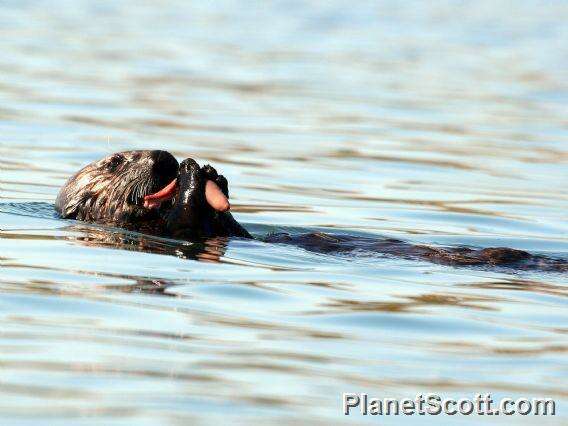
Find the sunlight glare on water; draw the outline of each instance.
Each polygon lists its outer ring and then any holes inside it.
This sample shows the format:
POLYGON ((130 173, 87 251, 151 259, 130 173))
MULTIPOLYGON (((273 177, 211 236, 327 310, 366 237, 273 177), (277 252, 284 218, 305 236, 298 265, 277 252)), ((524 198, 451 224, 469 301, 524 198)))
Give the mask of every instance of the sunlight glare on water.
MULTIPOLYGON (((104 241, 98 228, 57 219, 51 206, 63 182, 83 165, 113 152, 132 149, 166 149, 176 156, 213 164, 230 180, 233 215, 257 236, 283 230, 339 232, 394 237, 415 243, 485 247, 506 246, 561 258, 568 258, 568 25, 566 2, 520 1, 218 2, 84 1, 4 1, 0 6, 0 414, 8 422, 60 424, 98 422, 105 424, 275 423, 325 424, 417 420, 403 416, 386 419, 341 416, 341 392, 366 392, 375 397, 412 397, 421 392, 457 398, 477 394, 554 398, 564 416, 568 401, 566 275, 451 267, 406 259, 315 254, 297 247, 252 241, 210 241, 195 260, 136 250, 135 246, 104 241)), ((428 424, 477 423, 476 417, 421 417, 428 424)), ((490 421, 509 425, 531 419, 494 417, 490 421)), ((562 416, 538 419, 545 424, 561 424, 562 416)), ((156 250, 175 243, 153 239, 156 250)))

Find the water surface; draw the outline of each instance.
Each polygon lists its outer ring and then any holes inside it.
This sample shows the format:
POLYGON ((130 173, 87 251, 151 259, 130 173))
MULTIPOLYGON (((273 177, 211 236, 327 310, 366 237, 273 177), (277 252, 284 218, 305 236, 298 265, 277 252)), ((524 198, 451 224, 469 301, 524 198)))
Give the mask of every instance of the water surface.
MULTIPOLYGON (((4 424, 71 423, 137 424, 292 423, 426 422, 432 424, 479 423, 475 417, 378 418, 341 417, 341 392, 365 392, 378 397, 413 397, 420 392, 456 397, 485 393, 501 396, 556 398, 559 417, 537 419, 544 424, 562 424, 568 398, 566 279, 565 275, 451 267, 395 258, 323 255, 288 246, 247 241, 211 241, 190 258, 141 251, 136 236, 123 245, 101 240, 99 228, 57 219, 50 208, 64 179, 85 164, 117 150, 159 148, 217 166, 230 180, 234 216, 254 233, 312 230, 395 237, 415 243, 511 247, 557 257, 568 257, 568 84, 568 8, 565 2, 526 1, 342 2, 117 2, 105 1, 5 1, 0 3, 0 181, 0 410, 4 424)), ((530 423, 535 417, 491 418, 496 424, 530 423)), ((153 240, 155 251, 175 243, 153 240)))

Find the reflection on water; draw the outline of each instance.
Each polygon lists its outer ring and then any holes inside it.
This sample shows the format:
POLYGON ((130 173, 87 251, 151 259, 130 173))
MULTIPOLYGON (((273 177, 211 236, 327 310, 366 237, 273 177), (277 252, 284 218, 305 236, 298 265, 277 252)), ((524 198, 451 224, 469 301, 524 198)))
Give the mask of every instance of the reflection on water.
MULTIPOLYGON (((341 392, 365 392, 378 397, 411 397, 422 391, 457 397, 489 392, 495 397, 553 397, 563 414, 566 406, 567 296, 565 275, 539 272, 451 268, 414 259, 340 256, 310 252, 294 246, 259 242, 216 239, 195 245, 58 220, 50 209, 61 183, 81 166, 112 151, 158 148, 213 164, 230 179, 235 216, 255 234, 330 229, 361 236, 379 235, 421 244, 511 247, 551 256, 568 256, 567 128, 568 10, 564 2, 472 2, 270 2, 124 2, 59 1, 54 3, 7 1, 0 4, 0 267, 0 410, 4 422, 137 424, 213 422, 331 423, 377 421, 339 416, 341 392)), ((430 424, 477 423, 479 418, 421 418, 430 424)), ((489 419, 503 424, 529 422, 530 418, 489 419)), ((562 423, 562 416, 538 421, 562 423)), ((396 423, 415 420, 397 416, 396 423)))

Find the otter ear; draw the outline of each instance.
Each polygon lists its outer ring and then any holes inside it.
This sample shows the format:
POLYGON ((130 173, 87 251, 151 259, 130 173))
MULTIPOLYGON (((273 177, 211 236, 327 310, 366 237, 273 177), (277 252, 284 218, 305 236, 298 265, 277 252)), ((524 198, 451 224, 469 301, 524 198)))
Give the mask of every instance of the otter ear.
POLYGON ((118 154, 113 154, 108 160, 106 163, 106 167, 109 172, 114 173, 120 165, 124 162, 125 158, 121 153, 116 153, 118 154))

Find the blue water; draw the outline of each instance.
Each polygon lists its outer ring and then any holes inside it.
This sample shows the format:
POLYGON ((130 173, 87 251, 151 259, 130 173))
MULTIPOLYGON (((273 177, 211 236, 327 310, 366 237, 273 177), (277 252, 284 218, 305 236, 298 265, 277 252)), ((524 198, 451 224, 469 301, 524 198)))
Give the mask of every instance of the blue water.
POLYGON ((293 246, 216 238, 186 257, 171 252, 184 243, 56 219, 51 208, 61 184, 81 166, 117 150, 157 148, 212 164, 230 179, 233 215, 256 235, 283 230, 294 232, 313 230, 394 237, 413 243, 513 247, 551 256, 568 257, 568 3, 560 1, 302 2, 75 1, 0 1, 0 416, 2 424, 348 424, 565 423, 568 397, 567 280, 562 274, 451 267, 402 258, 314 254, 293 246), (550 397, 558 401, 556 417, 397 416, 376 418, 342 415, 341 393, 363 391, 374 397, 412 398, 419 392, 458 398, 489 392, 495 397, 550 397))

